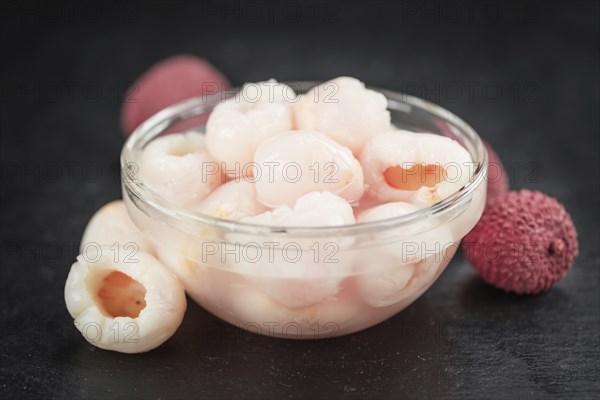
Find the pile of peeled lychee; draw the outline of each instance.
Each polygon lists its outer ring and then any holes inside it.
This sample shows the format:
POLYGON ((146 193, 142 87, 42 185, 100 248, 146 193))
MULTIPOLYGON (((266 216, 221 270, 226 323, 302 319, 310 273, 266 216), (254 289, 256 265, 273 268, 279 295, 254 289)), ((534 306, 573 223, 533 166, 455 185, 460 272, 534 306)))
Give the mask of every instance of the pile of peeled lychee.
MULTIPOLYGON (((540 192, 527 190, 509 191, 508 175, 499 158, 490 146, 486 145, 488 152, 488 184, 486 208, 479 222, 463 240, 463 252, 475 269, 487 283, 503 290, 521 294, 536 294, 547 290, 566 275, 578 253, 577 233, 570 216, 562 205, 555 199, 540 192)), ((230 88, 227 79, 208 62, 192 56, 175 56, 154 66, 139 79, 130 93, 135 95, 135 101, 125 101, 122 114, 122 128, 126 135, 131 134, 138 125, 163 108, 189 98, 230 88)))

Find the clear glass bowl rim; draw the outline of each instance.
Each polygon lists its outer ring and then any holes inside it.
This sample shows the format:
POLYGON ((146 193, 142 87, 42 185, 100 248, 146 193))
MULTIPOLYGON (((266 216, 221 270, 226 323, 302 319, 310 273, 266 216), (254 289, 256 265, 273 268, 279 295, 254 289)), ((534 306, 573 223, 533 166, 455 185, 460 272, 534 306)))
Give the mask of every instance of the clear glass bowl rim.
MULTIPOLYGON (((385 95, 388 101, 388 108, 394 109, 393 102, 404 103, 421 109, 452 124, 462 130, 457 135, 463 140, 470 142, 475 152, 474 162, 478 165, 468 184, 456 193, 429 207, 397 217, 378 221, 336 226, 315 226, 272 226, 221 219, 197 212, 170 202, 150 189, 135 175, 137 170, 127 167, 138 159, 145 144, 173 124, 207 112, 223 100, 224 93, 191 98, 163 109, 138 126, 126 141, 121 153, 120 163, 123 187, 139 201, 166 219, 212 227, 238 233, 265 235, 275 234, 280 235, 305 237, 324 236, 350 236, 397 228, 419 222, 432 216, 440 216, 470 201, 475 190, 484 182, 487 175, 488 161, 487 152, 481 139, 472 127, 456 115, 441 107, 424 99, 398 92, 367 86, 385 95)), ((323 82, 307 81, 283 82, 296 89, 301 88, 300 92, 305 91, 323 82)), ((232 97, 236 93, 227 93, 226 97, 232 97)))

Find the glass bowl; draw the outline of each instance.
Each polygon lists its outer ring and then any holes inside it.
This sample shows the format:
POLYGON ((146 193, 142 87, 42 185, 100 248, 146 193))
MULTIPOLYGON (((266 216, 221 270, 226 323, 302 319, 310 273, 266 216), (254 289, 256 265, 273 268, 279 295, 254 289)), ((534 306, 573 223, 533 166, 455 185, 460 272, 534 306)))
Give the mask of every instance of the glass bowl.
MULTIPOLYGON (((462 189, 437 204, 403 216, 380 221, 335 227, 277 227, 251 224, 216 218, 172 204, 148 188, 136 173, 142 150, 152 140, 162 135, 191 129, 203 133, 207 118, 214 106, 232 93, 193 98, 162 110, 140 126, 126 142, 121 155, 123 198, 132 220, 153 243, 157 257, 179 277, 190 297, 214 315, 239 327, 259 334, 294 339, 315 339, 339 336, 363 330, 391 317, 408 306, 426 291, 444 270, 455 253, 461 240, 479 220, 484 208, 487 182, 487 154, 480 138, 470 126, 452 113, 422 99, 386 90, 374 89, 386 95, 392 122, 397 128, 450 136, 466 148, 473 160, 472 177, 462 189)), ((294 82, 291 86, 301 94, 314 86, 315 82, 294 82)))

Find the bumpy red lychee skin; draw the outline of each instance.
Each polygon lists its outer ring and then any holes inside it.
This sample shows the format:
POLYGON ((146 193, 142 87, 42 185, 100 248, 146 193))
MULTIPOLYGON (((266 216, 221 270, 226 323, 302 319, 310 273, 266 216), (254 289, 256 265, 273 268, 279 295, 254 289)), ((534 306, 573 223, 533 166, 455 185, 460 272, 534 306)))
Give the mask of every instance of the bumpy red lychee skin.
POLYGON ((189 55, 179 55, 164 60, 156 64, 143 74, 128 90, 123 104, 121 116, 121 126, 124 134, 128 136, 143 122, 151 116, 164 108, 190 98, 206 94, 211 94, 228 89, 230 85, 225 76, 205 60, 189 55))
POLYGON ((509 191, 509 185, 508 176, 504 167, 499 157, 492 148, 486 141, 485 146, 488 152, 488 180, 486 204, 489 204, 491 200, 503 195, 509 191))
POLYGON ((570 216, 558 201, 540 192, 522 190, 510 192, 495 198, 487 206, 479 222, 463 241, 463 251, 473 266, 486 282, 498 288, 520 294, 536 294, 547 290, 564 276, 571 266, 578 253, 577 233, 570 216))

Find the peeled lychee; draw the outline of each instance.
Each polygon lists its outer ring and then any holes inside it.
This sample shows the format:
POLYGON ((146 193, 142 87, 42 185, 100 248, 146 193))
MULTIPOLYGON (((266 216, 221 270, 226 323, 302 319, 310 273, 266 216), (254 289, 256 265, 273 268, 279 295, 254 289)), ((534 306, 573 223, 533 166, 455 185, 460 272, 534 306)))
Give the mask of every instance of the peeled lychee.
MULTIPOLYGON (((509 188, 509 182, 507 173, 500 159, 489 143, 484 141, 485 147, 488 153, 488 175, 486 203, 487 205, 493 199, 508 192, 509 188)), ((434 123, 438 127, 442 134, 460 143, 459 137, 455 133, 451 125, 447 122, 438 118, 434 123)))
POLYGON ((214 94, 229 88, 229 84, 225 76, 205 60, 189 55, 178 55, 162 61, 152 67, 139 78, 127 91, 122 110, 121 125, 124 133, 127 137, 143 122, 151 116, 164 108, 190 98, 202 95, 214 94))
POLYGON ((463 240, 463 251, 473 266, 486 282, 498 288, 520 294, 536 294, 547 290, 564 276, 571 266, 578 253, 577 233, 570 216, 558 201, 540 192, 523 190, 516 192, 509 192, 490 201, 477 225, 463 240))
POLYGON ((486 203, 489 204, 491 200, 508 192, 509 190, 509 185, 507 173, 499 157, 492 148, 489 143, 485 142, 485 146, 488 152, 488 182, 486 203))

